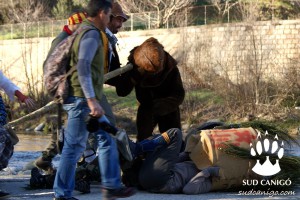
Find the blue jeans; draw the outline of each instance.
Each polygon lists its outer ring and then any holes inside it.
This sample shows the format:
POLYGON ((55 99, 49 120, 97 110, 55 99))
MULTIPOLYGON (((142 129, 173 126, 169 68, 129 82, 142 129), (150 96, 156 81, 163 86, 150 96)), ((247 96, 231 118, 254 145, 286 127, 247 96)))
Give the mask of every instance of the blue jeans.
MULTIPOLYGON (((68 123, 65 131, 64 146, 62 152, 53 187, 55 197, 71 197, 75 184, 75 173, 76 163, 79 159, 85 149, 88 136, 88 132, 86 129, 86 125, 85 120, 90 111, 85 98, 73 97, 69 97, 63 107, 68 113, 68 123)), ((99 162, 103 188, 104 187, 111 188, 118 188, 121 186, 119 160, 116 145, 114 139, 107 133, 103 131, 99 131, 96 133, 99 151, 99 162)))

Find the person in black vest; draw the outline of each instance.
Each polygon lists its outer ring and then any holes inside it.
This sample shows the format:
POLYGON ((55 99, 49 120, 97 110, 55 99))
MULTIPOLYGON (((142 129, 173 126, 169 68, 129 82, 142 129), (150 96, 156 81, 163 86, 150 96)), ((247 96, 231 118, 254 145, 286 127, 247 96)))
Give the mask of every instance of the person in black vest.
MULTIPOLYGON (((96 154, 97 144, 95 141, 95 137, 93 133, 90 133, 86 149, 78 165, 76 173, 77 175, 76 177, 75 190, 79 191, 83 193, 90 193, 90 185, 91 181, 99 180, 100 176, 98 168, 98 163, 92 161, 96 154)), ((124 13, 121 6, 116 1, 112 5, 110 20, 106 29, 105 32, 109 42, 108 55, 109 64, 105 67, 104 72, 107 73, 120 68, 121 66, 117 49, 117 44, 118 40, 115 35, 119 32, 122 27, 123 23, 129 19, 129 16, 124 13)), ((105 94, 103 94, 100 103, 102 107, 105 112, 105 116, 109 119, 111 125, 116 126, 116 120, 112 110, 112 108, 107 99, 105 94)), ((116 87, 116 90, 121 90, 124 82, 124 76, 120 75, 107 81, 104 83, 116 87)))
MULTIPOLYGON (((75 40, 72 46, 71 52, 70 67, 76 67, 77 70, 72 73, 69 82, 69 93, 63 105, 64 110, 68 113, 68 122, 65 130, 64 143, 58 168, 56 174, 53 188, 55 199, 77 199, 71 196, 75 185, 75 176, 76 164, 85 149, 89 132, 85 126, 87 117, 91 116, 99 119, 99 123, 102 120, 108 121, 103 113, 105 113, 100 103, 103 92, 104 68, 107 62, 106 51, 108 41, 104 32, 110 20, 112 1, 89 0, 86 10, 88 15, 87 19, 82 22, 81 27, 85 26, 91 29, 80 33, 75 40)), ((100 167, 102 198, 104 200, 129 197, 136 193, 134 188, 126 188, 121 184, 119 162, 117 151, 116 141, 109 133, 104 130, 98 130, 95 134, 97 142, 99 157, 98 162, 100 167)))
MULTIPOLYGON (((53 172, 52 159, 58 154, 57 139, 57 135, 56 131, 52 131, 51 139, 48 144, 45 150, 43 151, 41 156, 35 160, 35 165, 39 168, 45 171, 50 174, 53 172)), ((64 26, 62 32, 55 38, 53 40, 49 51, 47 57, 50 55, 58 44, 73 33, 74 32, 75 32, 81 23, 86 17, 86 13, 82 11, 76 11, 71 14, 68 19, 68 24, 64 26)))
MULTIPOLYGON (((86 149, 78 164, 76 171, 75 190, 79 191, 83 193, 90 193, 90 185, 91 181, 100 180, 99 167, 97 162, 92 162, 96 156, 97 143, 95 140, 95 135, 91 132, 89 136, 86 149)), ((107 52, 109 64, 104 67, 104 73, 107 73, 121 67, 119 57, 116 48, 117 42, 118 40, 114 34, 118 33, 124 22, 128 20, 129 16, 124 13, 120 5, 116 2, 113 2, 110 18, 110 21, 105 31, 109 42, 108 53, 107 52)), ((57 155, 56 145, 56 133, 54 133, 55 137, 52 141, 51 144, 47 149, 48 150, 51 146, 52 151, 44 151, 43 156, 37 159, 36 164, 39 168, 46 170, 49 173, 45 176, 42 176, 38 169, 33 168, 32 175, 30 181, 31 187, 36 188, 51 188, 53 184, 55 174, 55 170, 50 170, 50 173, 48 168, 52 166, 51 161, 52 160, 48 155, 57 155)), ((108 119, 111 125, 115 126, 116 121, 111 107, 106 97, 103 93, 100 103, 105 113, 105 115, 108 119)), ((106 84, 117 87, 122 84, 122 76, 118 76, 106 82, 106 84)), ((69 23, 74 21, 69 18, 69 23)), ((75 20, 75 22, 80 22, 82 21, 75 20)))

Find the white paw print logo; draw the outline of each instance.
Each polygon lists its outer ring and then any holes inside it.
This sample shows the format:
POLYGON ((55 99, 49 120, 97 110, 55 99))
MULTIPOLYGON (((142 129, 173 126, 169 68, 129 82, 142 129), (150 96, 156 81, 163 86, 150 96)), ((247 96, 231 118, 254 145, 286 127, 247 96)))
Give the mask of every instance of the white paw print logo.
MULTIPOLYGON (((266 137, 263 141, 262 138, 261 133, 258 131, 257 141, 255 147, 251 142, 250 144, 250 148, 251 146, 250 152, 252 156, 258 156, 264 153, 276 155, 277 153, 278 159, 276 159, 276 163, 273 165, 270 161, 269 156, 266 156, 266 161, 262 164, 261 165, 258 158, 257 161, 255 165, 252 169, 255 173, 264 176, 271 176, 276 174, 281 171, 281 169, 279 163, 279 159, 283 158, 284 152, 284 148, 283 150, 284 143, 282 142, 280 147, 279 144, 278 137, 277 135, 275 136, 273 141, 271 141, 267 138, 266 137)), ((266 130, 265 137, 266 135, 267 137, 268 133, 266 130)))

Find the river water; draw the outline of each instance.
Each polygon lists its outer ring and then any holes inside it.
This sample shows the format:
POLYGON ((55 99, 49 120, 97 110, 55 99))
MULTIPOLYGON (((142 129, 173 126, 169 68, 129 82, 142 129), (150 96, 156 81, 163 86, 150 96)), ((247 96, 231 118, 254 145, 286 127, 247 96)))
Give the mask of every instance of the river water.
MULTIPOLYGON (((10 159, 8 167, 0 172, 0 176, 2 174, 7 175, 26 174, 30 174, 30 169, 32 166, 32 161, 33 161, 40 156, 41 156, 41 152, 46 148, 48 143, 50 140, 50 134, 38 133, 32 132, 34 133, 24 133, 18 134, 19 140, 19 142, 15 145, 14 149, 14 153, 11 159, 10 159)), ((59 157, 58 155, 54 160, 54 166, 58 166, 59 157)))
MULTIPOLYGON (((40 156, 41 156, 41 151, 45 149, 47 145, 50 140, 50 135, 49 135, 42 133, 27 133, 25 134, 21 133, 23 134, 18 134, 19 140, 20 138, 19 144, 15 145, 15 149, 14 154, 10 160, 9 163, 8 167, 0 172, 0 176, 2 174, 7 175, 26 174, 30 174, 30 170, 31 165, 30 163, 40 156)), ((285 145, 285 151, 289 153, 290 154, 296 155, 300 157, 300 147, 298 146, 294 146, 288 149, 288 145, 285 145)), ((53 163, 55 167, 56 165, 57 167, 59 160, 59 156, 56 156, 53 163)), ((298 141, 300 142, 300 136, 297 136, 298 141)))

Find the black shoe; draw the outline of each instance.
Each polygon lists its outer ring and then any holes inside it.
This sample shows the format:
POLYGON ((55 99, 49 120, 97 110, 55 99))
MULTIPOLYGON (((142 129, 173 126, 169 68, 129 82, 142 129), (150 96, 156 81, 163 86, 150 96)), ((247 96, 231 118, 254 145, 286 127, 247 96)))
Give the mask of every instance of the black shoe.
POLYGON ((55 200, 80 200, 74 197, 64 198, 66 197, 56 197, 52 199, 55 200))
POLYGON ((40 173, 38 168, 36 167, 34 167, 31 171, 30 186, 33 188, 44 188, 46 184, 46 182, 44 176, 40 173))
POLYGON ((136 193, 136 189, 131 187, 120 187, 122 188, 114 189, 107 189, 103 188, 102 191, 102 196, 103 196, 102 200, 114 200, 118 198, 124 198, 129 197, 135 194, 136 193))
POLYGON ((82 193, 87 194, 85 193, 90 193, 90 182, 85 180, 79 180, 75 182, 75 190, 76 190, 82 193))
POLYGON ((45 188, 48 189, 53 189, 54 182, 56 174, 56 170, 54 170, 52 174, 44 175, 43 176, 45 180, 45 188))
POLYGON ((3 197, 8 195, 10 194, 1 190, 0 191, 0 197, 3 197))

